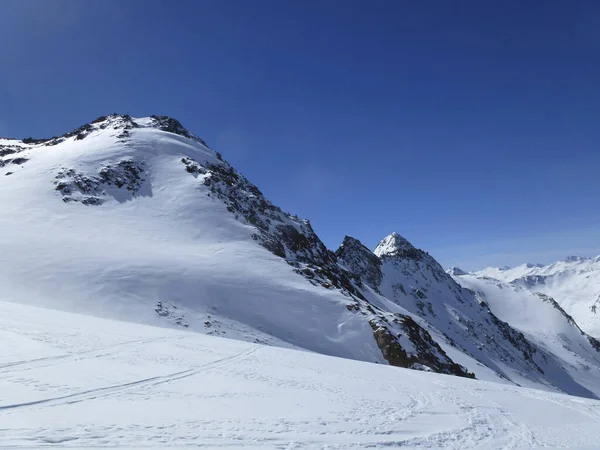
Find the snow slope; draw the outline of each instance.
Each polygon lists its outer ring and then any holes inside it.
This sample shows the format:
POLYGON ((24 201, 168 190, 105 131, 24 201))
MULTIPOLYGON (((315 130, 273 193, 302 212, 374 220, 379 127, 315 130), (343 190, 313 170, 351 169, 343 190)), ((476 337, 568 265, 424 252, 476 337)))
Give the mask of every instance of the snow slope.
POLYGON ((401 446, 456 449, 475 448, 596 448, 600 439, 600 402, 535 390, 361 362, 175 330, 116 321, 0 301, 0 428, 0 448, 175 448, 202 445, 214 448, 340 448, 401 446))
POLYGON ((487 268, 472 274, 479 277, 489 277, 524 287, 533 292, 541 292, 554 298, 577 322, 585 331, 596 337, 600 337, 600 256, 595 258, 589 258, 577 256, 572 256, 548 265, 534 264, 525 264, 512 268, 501 269, 497 268, 487 268))
POLYGON ((217 154, 197 140, 148 126, 149 119, 136 119, 136 128, 126 129, 128 120, 116 115, 100 123, 107 127, 93 129, 83 138, 70 137, 55 145, 31 144, 17 154, 27 163, 5 166, 13 174, 0 177, 0 247, 4 251, 0 263, 0 299, 39 305, 100 316, 166 326, 174 324, 196 330, 244 339, 305 348, 322 353, 379 362, 385 362, 374 340, 370 325, 345 307, 349 300, 337 291, 314 286, 296 274, 291 266, 253 240, 254 227, 237 220, 222 200, 211 194, 203 179, 212 175, 190 172, 187 160, 217 165, 222 164, 217 154), (103 170, 119 171, 123 162, 137 168, 140 176, 132 182, 121 171, 112 176, 125 185, 101 183, 103 170))

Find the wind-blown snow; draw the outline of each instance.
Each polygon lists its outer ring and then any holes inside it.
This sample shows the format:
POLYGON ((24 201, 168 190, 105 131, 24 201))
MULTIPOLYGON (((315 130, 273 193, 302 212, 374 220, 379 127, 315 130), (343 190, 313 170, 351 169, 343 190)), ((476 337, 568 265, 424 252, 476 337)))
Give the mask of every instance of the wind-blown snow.
POLYGON ((162 328, 119 322, 0 301, 0 424, 0 448, 56 447, 61 448, 173 448, 202 445, 210 447, 291 448, 420 447, 458 449, 475 448, 529 448, 544 447, 595 448, 600 440, 600 402, 518 387, 366 363, 162 328))

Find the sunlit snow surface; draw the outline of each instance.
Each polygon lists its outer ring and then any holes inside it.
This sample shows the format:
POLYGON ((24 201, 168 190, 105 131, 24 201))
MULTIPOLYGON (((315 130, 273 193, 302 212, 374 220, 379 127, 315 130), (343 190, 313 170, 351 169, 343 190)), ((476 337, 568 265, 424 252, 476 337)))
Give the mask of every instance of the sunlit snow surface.
POLYGON ((0 448, 34 448, 38 447, 77 448, 93 447, 152 448, 197 446, 275 448, 332 448, 400 446, 442 448, 528 448, 540 446, 594 448, 600 444, 600 402, 539 391, 409 370, 248 343, 187 332, 101 319, 0 301, 0 448))
POLYGON ((596 337, 600 337, 600 257, 590 258, 572 256, 548 265, 532 264, 525 264, 512 268, 503 269, 495 268, 489 268, 473 273, 474 276, 492 278, 519 286, 534 292, 541 292, 554 298, 577 322, 583 330, 596 337))

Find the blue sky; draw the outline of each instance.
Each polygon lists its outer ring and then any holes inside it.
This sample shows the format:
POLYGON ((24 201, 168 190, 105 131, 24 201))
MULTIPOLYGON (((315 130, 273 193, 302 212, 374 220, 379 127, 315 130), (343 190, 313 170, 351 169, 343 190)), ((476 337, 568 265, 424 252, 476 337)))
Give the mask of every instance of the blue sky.
POLYGON ((444 1, 224 0, 157 1, 5 0, 1 3, 3 23, 0 32, 0 134, 14 137, 59 135, 106 113, 118 112, 141 116, 160 114, 173 116, 207 141, 280 207, 309 219, 326 244, 335 250, 346 233, 358 238, 371 248, 390 231, 397 231, 447 265, 457 264, 468 268, 553 260, 571 254, 600 255, 600 125, 600 3, 595 1, 444 1))

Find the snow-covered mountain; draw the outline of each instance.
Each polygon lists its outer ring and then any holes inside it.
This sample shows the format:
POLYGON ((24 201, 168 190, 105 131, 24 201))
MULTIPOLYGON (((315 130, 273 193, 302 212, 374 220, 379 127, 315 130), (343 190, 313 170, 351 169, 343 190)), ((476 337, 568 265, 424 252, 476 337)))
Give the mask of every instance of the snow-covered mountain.
POLYGON ((373 253, 350 236, 335 253, 326 248, 307 221, 286 213, 266 199, 257 188, 175 119, 159 116, 136 118, 124 115, 104 116, 63 136, 50 139, 0 139, 0 205, 0 247, 6 256, 0 259, 0 299, 114 319, 184 329, 253 342, 303 349, 328 355, 534 387, 592 397, 600 396, 600 382, 590 383, 586 367, 597 367, 592 343, 581 348, 580 369, 562 367, 564 359, 550 346, 541 345, 536 335, 512 326, 474 291, 459 286, 432 257, 395 233, 383 239, 373 253))
POLYGON ((297 347, 325 354, 468 376, 468 370, 456 364, 409 314, 391 313, 367 302, 360 288, 361 282, 339 266, 335 255, 324 246, 307 221, 285 213, 265 199, 261 192, 176 120, 164 117, 134 118, 120 114, 100 118, 61 137, 49 139, 0 140, 0 164, 5 172, 0 179, 0 246, 7 257, 0 259, 1 299, 150 324, 181 327, 212 334, 289 347, 297 347))
POLYGON ((554 298, 568 314, 572 316, 582 329, 596 337, 600 337, 600 256, 593 258, 577 256, 570 256, 562 260, 547 265, 535 264, 525 264, 512 268, 488 268, 473 273, 474 276, 492 278, 525 288, 532 292, 539 292, 554 298))
MULTIPOLYGON (((600 343, 581 332, 572 319, 566 321, 564 312, 557 313, 559 320, 574 338, 570 348, 573 358, 564 357, 562 347, 549 345, 514 316, 508 315, 500 303, 491 303, 475 290, 463 288, 427 253, 412 246, 408 241, 395 233, 382 240, 373 253, 357 241, 347 237, 337 254, 349 270, 358 276, 386 300, 370 301, 392 311, 396 305, 420 318, 430 332, 505 378, 522 385, 531 386, 545 385, 559 387, 575 394, 587 396, 600 396, 599 378, 589 373, 600 374, 600 343), (572 364, 566 367, 565 360, 572 364)), ((555 334, 563 333, 563 329, 553 328, 555 334)), ((544 322, 534 324, 543 328, 544 322)), ((547 304, 552 305, 551 299, 546 299, 547 304)), ((542 304, 540 297, 535 298, 542 304)))

